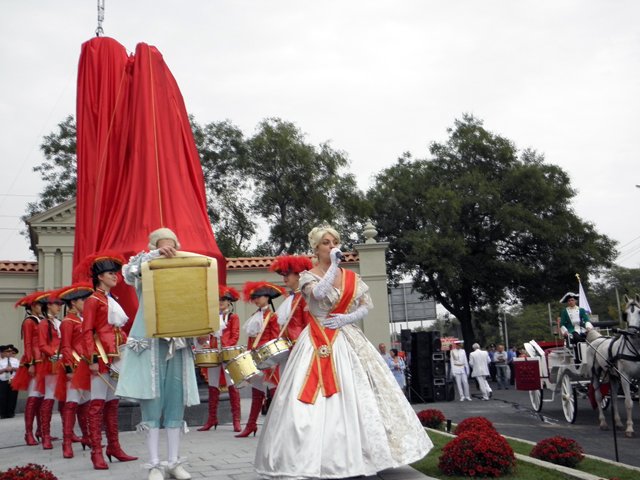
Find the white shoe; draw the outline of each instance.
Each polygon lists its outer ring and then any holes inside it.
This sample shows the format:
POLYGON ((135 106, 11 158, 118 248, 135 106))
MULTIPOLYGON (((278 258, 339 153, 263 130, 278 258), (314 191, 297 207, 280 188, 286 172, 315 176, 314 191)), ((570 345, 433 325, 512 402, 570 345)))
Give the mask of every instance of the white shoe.
POLYGON ((465 399, 468 401, 472 401, 472 398, 468 397, 465 399))
POLYGON ((460 399, 461 402, 465 400, 464 396, 463 398, 462 396, 460 399))
POLYGON ((161 466, 155 466, 151 468, 150 467, 148 475, 147 480, 165 480, 164 471, 161 466))
POLYGON ((170 463, 167 467, 167 472, 170 478, 180 480, 190 480, 192 477, 179 462, 172 467, 170 463))

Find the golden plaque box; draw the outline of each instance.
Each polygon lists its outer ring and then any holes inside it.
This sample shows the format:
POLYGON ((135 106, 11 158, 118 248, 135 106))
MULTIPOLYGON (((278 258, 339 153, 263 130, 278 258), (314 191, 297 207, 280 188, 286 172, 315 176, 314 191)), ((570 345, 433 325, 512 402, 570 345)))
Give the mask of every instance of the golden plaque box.
POLYGON ((207 335, 219 329, 218 277, 216 259, 187 252, 177 252, 177 256, 172 258, 158 258, 142 264, 143 305, 147 336, 159 338, 164 337, 190 337, 207 335))

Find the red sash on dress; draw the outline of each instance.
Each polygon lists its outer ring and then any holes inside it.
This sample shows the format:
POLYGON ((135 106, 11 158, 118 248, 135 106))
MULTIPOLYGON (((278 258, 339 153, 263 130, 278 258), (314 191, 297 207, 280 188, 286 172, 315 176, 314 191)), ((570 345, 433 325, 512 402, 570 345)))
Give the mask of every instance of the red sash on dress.
MULTIPOLYGON (((332 329, 324 328, 318 319, 313 316, 309 326, 310 338, 314 348, 314 355, 311 360, 303 386, 298 397, 300 401, 310 404, 314 404, 319 391, 322 390, 323 396, 329 397, 340 391, 334 363, 332 346, 340 329, 332 329)), ((357 275, 352 271, 343 269, 341 295, 336 305, 330 313, 335 314, 345 314, 355 297, 357 281, 357 275)))

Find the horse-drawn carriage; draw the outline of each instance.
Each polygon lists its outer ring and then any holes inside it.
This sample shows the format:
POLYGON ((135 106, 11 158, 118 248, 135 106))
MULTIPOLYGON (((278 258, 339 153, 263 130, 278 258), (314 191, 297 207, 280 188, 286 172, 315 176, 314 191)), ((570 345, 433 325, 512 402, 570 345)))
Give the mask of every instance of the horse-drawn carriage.
MULTIPOLYGON (((586 340, 573 345, 555 346, 545 349, 534 340, 524 344, 528 357, 516 359, 516 387, 520 390, 528 390, 532 407, 537 412, 541 412, 544 402, 554 402, 557 394, 560 398, 564 415, 567 422, 574 423, 577 415, 579 396, 590 397, 593 405, 599 409, 600 428, 607 428, 603 412, 609 404, 612 397, 616 399, 619 386, 624 394, 627 413, 627 421, 626 436, 633 436, 633 426, 631 415, 633 395, 637 396, 637 383, 640 378, 640 296, 636 294, 635 298, 625 297, 626 303, 625 316, 628 326, 628 330, 617 330, 614 336, 609 336, 608 328, 613 325, 609 322, 594 323, 595 328, 588 333, 586 340)), ((616 425, 622 427, 616 407, 615 412, 616 425)))

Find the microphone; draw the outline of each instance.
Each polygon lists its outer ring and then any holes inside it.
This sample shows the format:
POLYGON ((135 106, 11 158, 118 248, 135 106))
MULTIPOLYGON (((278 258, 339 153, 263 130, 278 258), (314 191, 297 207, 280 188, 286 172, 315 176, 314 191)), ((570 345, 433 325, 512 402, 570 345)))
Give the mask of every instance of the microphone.
POLYGON ((343 253, 341 252, 337 252, 336 254, 336 258, 342 262, 346 261, 345 260, 345 257, 343 253))

